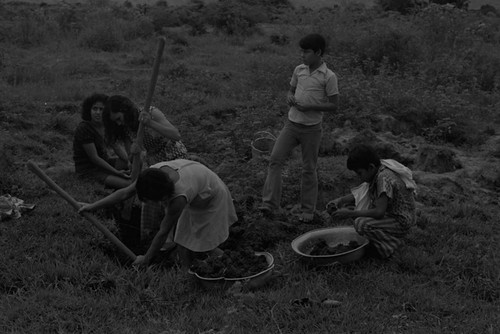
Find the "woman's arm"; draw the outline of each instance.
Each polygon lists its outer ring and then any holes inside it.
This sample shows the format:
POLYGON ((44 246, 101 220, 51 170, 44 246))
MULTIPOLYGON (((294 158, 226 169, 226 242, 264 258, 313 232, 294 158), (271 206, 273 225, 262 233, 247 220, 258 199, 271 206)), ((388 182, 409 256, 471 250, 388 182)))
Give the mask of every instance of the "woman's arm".
POLYGON ((132 157, 130 157, 131 148, 132 144, 132 139, 128 138, 127 138, 123 140, 123 145, 127 154, 129 161, 131 161, 132 157))
POLYGON ((142 264, 148 264, 153 258, 155 254, 159 251, 166 240, 168 235, 172 229, 177 224, 178 220, 184 209, 187 203, 187 199, 183 196, 175 198, 169 202, 168 208, 167 208, 159 230, 155 236, 146 254, 142 258, 138 258, 134 263, 135 265, 142 264))
POLYGON ((93 203, 84 205, 79 209, 79 213, 83 212, 94 211, 106 207, 110 206, 123 201, 135 195, 136 193, 135 186, 135 182, 124 188, 120 189, 105 197, 93 203))
POLYGON ((165 116, 160 110, 156 108, 152 108, 150 112, 151 113, 141 112, 139 119, 146 126, 152 129, 161 135, 176 141, 181 139, 180 133, 176 127, 169 122, 165 116))
POLYGON ((326 207, 328 212, 331 213, 337 210, 350 205, 354 205, 355 203, 355 199, 353 195, 352 194, 348 194, 348 195, 334 199, 327 203, 326 207))
POLYGON ((89 158, 93 164, 113 174, 124 178, 128 178, 128 176, 122 172, 119 171, 112 166, 105 160, 98 155, 96 147, 94 143, 87 143, 82 145, 83 148, 89 158))
POLYGON ((352 194, 348 194, 348 195, 341 197, 333 201, 336 201, 338 208, 356 204, 355 203, 355 199, 353 195, 352 194))
POLYGON ((362 217, 370 217, 376 219, 382 219, 385 215, 387 208, 388 203, 388 199, 387 194, 383 193, 374 201, 374 207, 369 209, 364 210, 360 210, 340 209, 332 213, 332 217, 337 217, 342 218, 349 217, 353 218, 362 217))
POLYGON ((125 144, 121 145, 117 142, 111 145, 111 146, 113 150, 119 159, 125 162, 128 162, 129 160, 128 154, 126 148, 125 149, 125 144))

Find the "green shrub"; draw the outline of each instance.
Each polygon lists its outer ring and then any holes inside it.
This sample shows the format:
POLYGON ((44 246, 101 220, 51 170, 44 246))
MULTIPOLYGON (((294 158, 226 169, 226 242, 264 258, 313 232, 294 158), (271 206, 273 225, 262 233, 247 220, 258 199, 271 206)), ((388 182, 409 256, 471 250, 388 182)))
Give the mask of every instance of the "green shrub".
POLYGON ((487 19, 479 22, 473 22, 473 24, 466 29, 470 32, 475 38, 479 37, 483 41, 490 44, 496 45, 500 43, 500 20, 494 19, 487 19))
POLYGON ((476 83, 479 89, 486 91, 492 92, 500 87, 500 57, 498 53, 494 51, 483 51, 479 49, 475 49, 477 53, 471 60, 471 66, 474 70, 473 79, 476 83))
POLYGON ((110 7, 112 3, 111 0, 88 0, 87 2, 91 8, 106 8, 110 7))
POLYGON ((466 8, 470 2, 469 0, 377 0, 376 2, 383 10, 388 11, 397 11, 403 14, 408 14, 412 12, 416 9, 420 7, 428 5, 429 3, 433 3, 441 5, 447 4, 451 4, 458 8, 466 8))
POLYGON ((192 36, 196 36, 203 35, 207 33, 207 29, 203 19, 202 21, 200 17, 193 17, 189 19, 188 19, 186 23, 186 24, 190 26, 189 34, 192 36))
POLYGON ((71 136, 74 132, 79 121, 76 117, 66 112, 59 112, 55 114, 51 114, 48 124, 46 124, 45 129, 54 131, 64 135, 69 135, 71 136))
POLYGON ((424 80, 432 87, 447 86, 452 86, 460 91, 474 89, 491 92, 497 89, 500 85, 500 57, 492 50, 481 48, 470 48, 454 54, 444 54, 432 62, 427 62, 421 66, 424 80))
POLYGON ((271 43, 274 44, 283 46, 284 45, 288 45, 290 42, 290 38, 288 35, 284 34, 272 34, 270 37, 271 43))
POLYGON ((480 12, 484 15, 489 15, 489 13, 493 13, 490 15, 496 16, 500 15, 499 14, 497 10, 494 6, 486 4, 487 5, 482 5, 480 8, 480 12))
POLYGON ((147 38, 153 35, 155 30, 154 24, 149 17, 144 16, 140 16, 130 21, 122 21, 120 24, 124 40, 128 41, 129 40, 133 40, 139 38, 147 38))
POLYGON ((9 30, 8 37, 14 44, 25 47, 37 46, 41 45, 58 34, 59 30, 58 23, 50 16, 46 16, 39 12, 33 11, 23 10, 13 23, 9 30))
POLYGON ((152 23, 155 31, 161 31, 165 27, 172 27, 181 26, 182 22, 181 16, 174 10, 167 7, 157 7, 148 14, 151 18, 152 23))
POLYGON ((451 4, 461 9, 462 8, 467 8, 470 2, 470 0, 431 0, 430 2, 442 5, 449 4, 451 4))
POLYGON ((428 128, 423 128, 423 135, 428 141, 432 143, 457 142, 457 144, 461 144, 465 141, 463 137, 464 133, 458 126, 457 123, 450 118, 444 118, 439 120, 438 120, 436 125, 428 128))
POLYGON ((99 50, 108 52, 119 51, 122 47, 124 43, 124 38, 122 33, 119 28, 119 24, 116 20, 110 21, 103 20, 97 22, 94 24, 90 24, 80 33, 79 40, 79 44, 84 47, 95 50, 99 50))
POLYGON ((178 78, 184 78, 188 76, 189 74, 189 70, 187 66, 183 63, 177 63, 170 66, 166 69, 164 73, 166 77, 176 80, 178 78))
POLYGON ((59 28, 63 33, 76 32, 80 31, 82 28, 82 13, 78 11, 73 7, 64 7, 54 14, 54 19, 57 23, 59 28))
POLYGON ((206 33, 205 25, 206 21, 205 16, 205 12, 206 8, 203 2, 193 1, 190 5, 178 6, 171 8, 167 6, 156 6, 153 11, 149 11, 147 15, 149 15, 154 26, 155 31, 160 31, 165 27, 176 27, 184 25, 189 25, 191 28, 190 35, 200 35, 206 33))
POLYGON ((272 7, 278 7, 283 6, 287 7, 290 6, 290 2, 287 0, 240 0, 241 3, 243 3, 254 6, 256 5, 272 7))
POLYGON ((106 21, 110 21, 119 28, 125 41, 133 40, 137 38, 146 38, 151 36, 154 31, 154 25, 151 18, 147 13, 150 7, 146 5, 134 7, 113 5, 105 10, 91 14, 88 19, 90 22, 95 21, 99 22, 106 21))
POLYGON ((315 25, 314 30, 322 34, 327 38, 328 44, 327 52, 335 56, 335 62, 339 62, 339 57, 346 62, 345 66, 351 69, 361 69, 364 74, 369 75, 379 74, 384 71, 395 72, 404 72, 412 69, 414 64, 422 57, 420 37, 418 31, 413 25, 411 20, 397 14, 393 16, 388 16, 373 9, 369 9, 360 5, 350 4, 349 11, 345 8, 323 13, 315 25))
POLYGON ((189 46, 189 43, 187 39, 183 36, 176 34, 169 34, 170 39, 172 40, 172 44, 181 46, 185 46, 185 47, 189 46))
POLYGON ((443 11, 439 6, 429 6, 424 10, 417 13, 412 24, 418 30, 420 37, 421 49, 428 52, 427 58, 431 60, 445 50, 449 51, 457 48, 461 45, 472 42, 464 34, 467 30, 467 20, 464 19, 464 12, 456 10, 447 10, 443 11))
POLYGON ((470 70, 466 68, 467 62, 452 54, 443 54, 432 61, 426 62, 421 65, 420 72, 423 79, 431 88, 452 87, 459 87, 460 83, 461 80, 463 85, 467 83, 462 80, 468 81, 472 78, 464 74, 464 70, 470 70))
POLYGON ((219 31, 229 35, 248 36, 254 33, 257 23, 261 22, 265 20, 265 14, 262 14, 259 7, 255 6, 251 6, 231 0, 223 0, 208 7, 207 16, 207 22, 211 24, 219 31))
POLYGON ((4 80, 10 85, 16 87, 24 84, 31 83, 36 83, 51 84, 57 81, 57 73, 52 70, 49 66, 42 66, 34 64, 28 63, 21 63, 21 62, 8 67, 4 71, 3 75, 4 80))
POLYGON ((396 11, 401 13, 402 14, 407 14, 411 12, 415 7, 416 5, 416 1, 414 0, 377 0, 376 2, 383 10, 388 11, 396 11))
POLYGON ((409 108, 402 108, 399 113, 394 116, 398 121, 403 122, 407 128, 410 132, 418 135, 422 134, 423 129, 433 126, 438 120, 440 116, 438 111, 432 107, 428 107, 420 105, 415 107, 409 108))
POLYGON ((413 37, 403 31, 397 31, 391 28, 380 28, 373 32, 362 36, 356 41, 355 50, 357 56, 353 61, 353 65, 360 67, 365 74, 378 74, 382 66, 385 66, 390 72, 398 70, 402 71, 409 66, 419 58, 419 50, 413 37))

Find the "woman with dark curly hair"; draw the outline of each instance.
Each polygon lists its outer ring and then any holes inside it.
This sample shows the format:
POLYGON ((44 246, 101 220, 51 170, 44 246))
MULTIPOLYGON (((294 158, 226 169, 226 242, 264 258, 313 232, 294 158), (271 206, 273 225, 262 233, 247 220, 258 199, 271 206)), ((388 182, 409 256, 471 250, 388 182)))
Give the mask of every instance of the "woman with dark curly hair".
POLYGON ((149 112, 142 111, 127 97, 119 95, 110 96, 106 103, 103 114, 103 120, 107 139, 112 144, 120 141, 124 143, 129 155, 134 152, 133 143, 136 138, 140 123, 144 124, 144 133, 143 142, 145 153, 145 162, 149 166, 159 162, 187 158, 187 149, 180 140, 181 136, 177 128, 168 121, 162 111, 155 107, 151 107, 149 112))
MULTIPOLYGON (((83 101, 81 109, 81 115, 82 121, 78 126, 75 132, 73 142, 73 158, 75 165, 75 171, 78 176, 95 180, 110 188, 117 189, 128 186, 131 182, 128 174, 116 168, 118 159, 112 159, 108 153, 108 147, 105 140, 104 133, 104 126, 102 120, 102 113, 108 97, 107 95, 97 93, 88 97, 83 101)), ((117 145, 113 147, 118 156, 124 156, 117 145)))

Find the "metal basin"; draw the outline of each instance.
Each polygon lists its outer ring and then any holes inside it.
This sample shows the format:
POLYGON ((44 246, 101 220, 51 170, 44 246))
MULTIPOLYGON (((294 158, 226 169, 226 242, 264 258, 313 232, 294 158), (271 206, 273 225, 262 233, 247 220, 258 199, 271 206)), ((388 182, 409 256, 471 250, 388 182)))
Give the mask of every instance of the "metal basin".
POLYGON ((358 234, 352 226, 339 226, 341 227, 323 228, 310 231, 298 237, 292 241, 291 246, 292 248, 307 264, 315 266, 322 266, 331 265, 335 263, 350 263, 361 259, 365 253, 365 249, 368 244, 368 240, 364 237, 358 234), (320 240, 324 240, 330 247, 334 247, 340 244, 347 244, 352 241, 356 241, 360 246, 354 249, 341 253, 330 255, 311 255, 310 253, 314 245, 320 240))
POLYGON ((265 285, 272 276, 272 271, 274 267, 274 258, 270 253, 266 252, 255 252, 255 256, 265 256, 268 265, 267 268, 260 272, 249 276, 237 278, 229 278, 221 277, 215 278, 203 277, 194 272, 190 270, 189 273, 193 275, 196 279, 204 288, 209 289, 225 289, 230 287, 236 282, 240 282, 246 286, 250 288, 258 288, 265 285))

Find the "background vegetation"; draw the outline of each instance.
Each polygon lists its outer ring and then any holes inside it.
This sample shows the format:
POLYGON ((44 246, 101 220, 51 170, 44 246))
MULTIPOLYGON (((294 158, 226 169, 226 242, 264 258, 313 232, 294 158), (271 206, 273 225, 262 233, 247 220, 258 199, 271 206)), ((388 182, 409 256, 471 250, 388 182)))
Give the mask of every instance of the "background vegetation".
MULTIPOLYGON (((310 9, 304 6, 291 7, 287 1, 193 1, 179 7, 160 0, 154 5, 119 4, 104 0, 90 0, 77 5, 32 5, 14 2, 0 3, 0 191, 38 205, 19 219, 0 222, 0 331, 4 333, 424 333, 495 333, 500 331, 500 286, 498 176, 472 180, 482 188, 480 194, 443 193, 438 184, 419 199, 419 219, 404 248, 389 261, 366 260, 355 264, 313 270, 303 267, 288 245, 294 236, 325 224, 319 220, 307 227, 291 222, 266 222, 255 213, 266 171, 266 161, 251 159, 250 141, 257 131, 279 132, 287 109, 284 98, 293 68, 300 62, 297 40, 313 30, 327 36, 329 48, 324 60, 339 75, 341 113, 327 116, 320 168, 321 185, 320 210, 328 199, 343 194, 357 181, 344 169, 345 157, 329 134, 349 121, 355 130, 375 129, 374 120, 379 114, 393 117, 399 125, 392 128, 396 141, 431 144, 473 156, 499 134, 500 20, 494 7, 484 7, 479 11, 467 11, 432 5, 395 8, 386 0, 371 8, 349 3, 334 8, 310 9), (141 272, 129 266, 111 244, 24 167, 28 159, 37 162, 58 184, 79 201, 94 201, 108 191, 76 179, 72 171, 72 134, 79 120, 79 103, 93 91, 126 94, 139 103, 144 101, 156 48, 156 37, 162 35, 168 40, 153 101, 180 130, 188 150, 201 156, 226 181, 237 203, 242 229, 266 231, 258 236, 275 258, 277 275, 263 290, 224 293, 203 290, 190 278, 163 261, 141 272), (297 308, 290 301, 306 297, 319 300, 329 298, 343 302, 338 308, 315 305, 297 308)), ((292 158, 285 172, 284 204, 295 204, 298 199, 299 160, 292 158)), ((105 212, 98 217, 114 232, 117 227, 105 212)))

